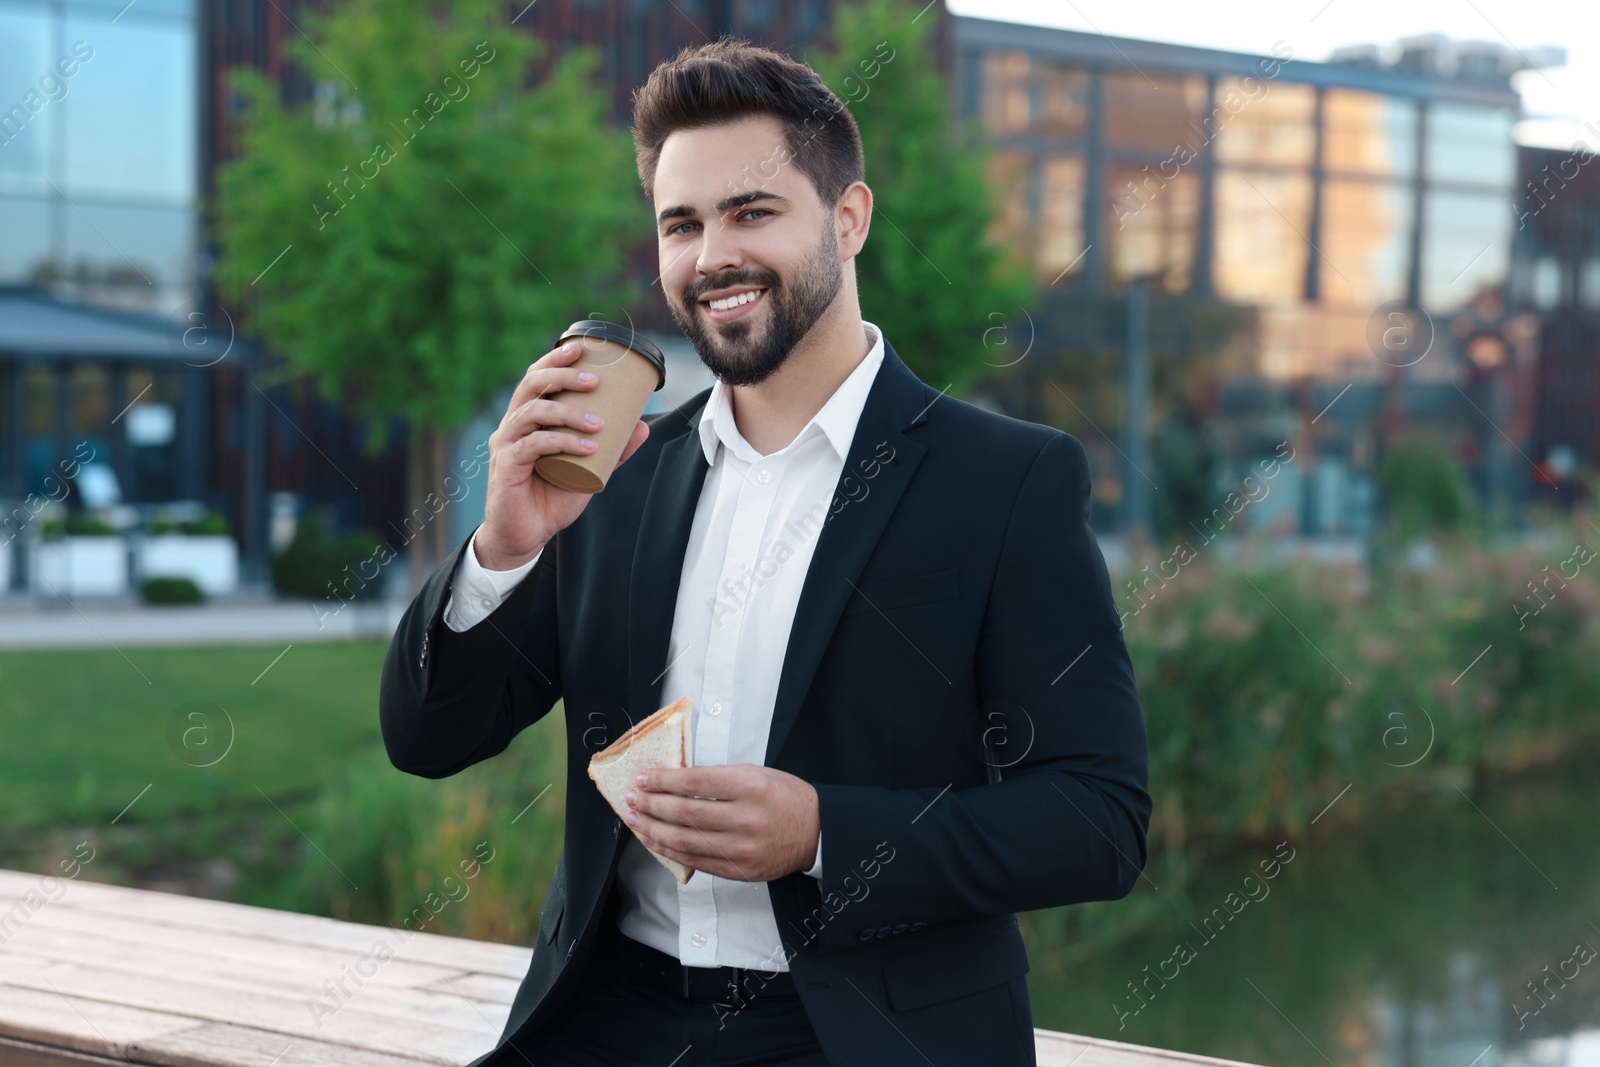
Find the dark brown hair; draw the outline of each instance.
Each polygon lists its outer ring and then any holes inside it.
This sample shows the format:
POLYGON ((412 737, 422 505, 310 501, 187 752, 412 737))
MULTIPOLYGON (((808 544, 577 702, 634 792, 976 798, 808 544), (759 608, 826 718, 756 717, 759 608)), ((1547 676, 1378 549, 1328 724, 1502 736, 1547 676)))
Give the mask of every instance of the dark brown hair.
POLYGON ((756 115, 771 115, 782 124, 788 158, 806 174, 824 204, 832 207, 849 184, 864 179, 863 152, 858 127, 852 115, 809 65, 744 40, 727 38, 682 50, 676 57, 659 65, 633 96, 633 133, 639 177, 646 197, 653 199, 653 183, 662 145, 677 130, 718 126, 756 115))

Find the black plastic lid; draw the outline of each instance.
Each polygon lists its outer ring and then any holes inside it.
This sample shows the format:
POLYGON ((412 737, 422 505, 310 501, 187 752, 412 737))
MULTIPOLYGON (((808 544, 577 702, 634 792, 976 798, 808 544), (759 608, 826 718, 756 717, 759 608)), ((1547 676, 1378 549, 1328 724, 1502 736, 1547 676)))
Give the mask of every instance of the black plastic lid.
POLYGON ((660 380, 655 390, 661 389, 665 385, 666 363, 664 355, 655 344, 632 328, 601 320, 586 319, 575 322, 562 333, 555 343, 556 347, 574 337, 592 336, 624 346, 640 354, 656 366, 660 380))

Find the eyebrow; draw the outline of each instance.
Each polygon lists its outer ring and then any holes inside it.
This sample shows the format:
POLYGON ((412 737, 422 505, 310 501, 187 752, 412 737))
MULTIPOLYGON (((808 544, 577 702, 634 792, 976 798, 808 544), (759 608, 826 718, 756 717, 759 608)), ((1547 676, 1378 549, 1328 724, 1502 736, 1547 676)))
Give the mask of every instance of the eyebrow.
MULTIPOLYGON (((755 190, 729 197, 717 202, 715 208, 717 214, 722 214, 757 201, 772 201, 786 205, 792 204, 789 199, 773 192, 765 190, 755 190)), ((677 205, 664 210, 658 215, 658 224, 675 218, 691 217, 698 213, 692 205, 677 205)))

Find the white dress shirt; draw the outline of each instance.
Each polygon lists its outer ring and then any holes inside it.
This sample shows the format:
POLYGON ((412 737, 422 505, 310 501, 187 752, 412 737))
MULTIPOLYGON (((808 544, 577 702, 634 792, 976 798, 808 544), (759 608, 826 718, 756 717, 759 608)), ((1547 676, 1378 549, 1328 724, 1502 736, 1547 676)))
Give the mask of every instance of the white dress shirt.
MULTIPOLYGON (((661 695, 664 704, 685 694, 691 698, 693 765, 763 764, 779 678, 802 585, 867 396, 884 356, 881 330, 864 321, 870 351, 788 446, 763 457, 739 434, 724 383, 715 381, 697 428, 708 463, 683 562, 661 695)), ((715 877, 701 870, 683 886, 631 834, 619 861, 619 925, 625 934, 693 965, 788 970, 765 883, 715 877)), ((485 570, 471 545, 463 554, 443 616, 451 630, 466 630, 487 616, 536 565, 538 557, 511 571, 485 570)), ((821 879, 821 837, 808 876, 821 879)))

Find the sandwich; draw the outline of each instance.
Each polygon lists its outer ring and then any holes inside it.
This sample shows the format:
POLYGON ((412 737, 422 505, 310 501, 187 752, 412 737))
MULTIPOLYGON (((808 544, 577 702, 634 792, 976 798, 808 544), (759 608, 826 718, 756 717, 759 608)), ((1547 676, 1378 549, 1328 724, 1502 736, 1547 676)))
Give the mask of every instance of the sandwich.
MULTIPOLYGON (((630 810, 625 798, 628 791, 634 787, 638 774, 649 769, 692 766, 689 730, 690 702, 689 697, 681 697, 636 724, 610 745, 593 755, 588 766, 588 774, 617 815, 625 820, 630 810)), ((680 884, 686 884, 694 870, 652 850, 646 850, 671 872, 680 884)))

